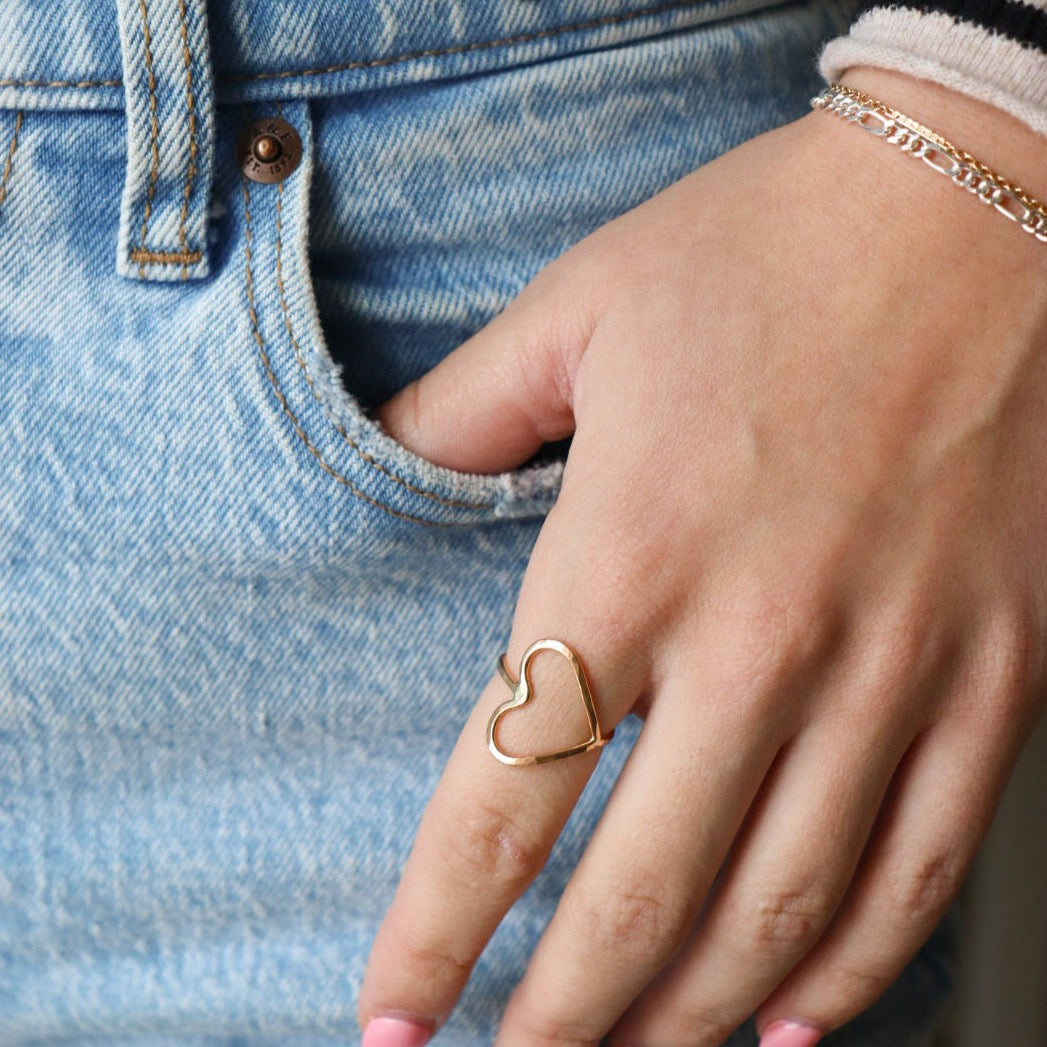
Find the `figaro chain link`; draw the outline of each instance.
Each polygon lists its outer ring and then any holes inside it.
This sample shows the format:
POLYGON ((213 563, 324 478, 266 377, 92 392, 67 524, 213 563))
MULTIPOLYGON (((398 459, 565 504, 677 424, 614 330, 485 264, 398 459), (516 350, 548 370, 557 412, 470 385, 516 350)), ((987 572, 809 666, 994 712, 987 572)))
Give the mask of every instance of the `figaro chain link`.
POLYGON ((858 90, 834 83, 811 100, 811 106, 839 116, 917 158, 1014 222, 1041 242, 1047 243, 1047 207, 1023 189, 1001 177, 986 165, 929 129, 858 90))

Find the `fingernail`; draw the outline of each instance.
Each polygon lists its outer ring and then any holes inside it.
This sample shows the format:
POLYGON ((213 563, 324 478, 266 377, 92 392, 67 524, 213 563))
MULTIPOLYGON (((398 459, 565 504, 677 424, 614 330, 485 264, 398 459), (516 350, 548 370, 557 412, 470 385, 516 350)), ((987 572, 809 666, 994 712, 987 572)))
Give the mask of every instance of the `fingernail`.
POLYGON ((361 1047, 421 1047, 429 1041, 433 1031, 431 1027, 409 1019, 394 1017, 376 1017, 370 1021, 365 1028, 361 1047))
POLYGON ((759 1047, 814 1047, 822 1038, 824 1034, 819 1028, 802 1022, 791 1020, 779 1020, 774 1022, 765 1029, 759 1041, 759 1047))

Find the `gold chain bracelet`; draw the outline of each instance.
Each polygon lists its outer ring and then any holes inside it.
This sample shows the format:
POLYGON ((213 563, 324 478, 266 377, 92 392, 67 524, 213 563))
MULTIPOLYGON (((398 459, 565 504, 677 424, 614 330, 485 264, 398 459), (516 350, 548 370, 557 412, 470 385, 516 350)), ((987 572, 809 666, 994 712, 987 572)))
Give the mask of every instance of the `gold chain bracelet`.
POLYGON ((812 107, 837 115, 923 161, 930 167, 1019 225, 1038 240, 1047 243, 1047 207, 1023 189, 996 174, 993 170, 933 131, 856 89, 833 83, 810 101, 812 107))

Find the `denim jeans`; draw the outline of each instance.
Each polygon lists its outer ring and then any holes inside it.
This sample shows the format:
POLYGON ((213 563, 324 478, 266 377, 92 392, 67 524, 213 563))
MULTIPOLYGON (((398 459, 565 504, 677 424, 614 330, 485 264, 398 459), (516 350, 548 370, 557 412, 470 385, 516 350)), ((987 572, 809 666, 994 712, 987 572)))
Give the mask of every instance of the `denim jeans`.
MULTIPOLYGON (((652 3, 641 0, 334 0, 312 4, 280 0, 2 0, 0 29, 0 1043, 293 1044, 358 1042, 354 1004, 372 935, 389 901, 423 806, 507 635, 520 576, 563 471, 557 450, 503 476, 466 475, 430 465, 391 441, 368 418, 367 408, 424 371, 497 313, 541 266, 593 229, 734 144, 802 113, 815 86, 814 52, 849 16, 838 0, 774 4, 759 0, 652 3), (244 179, 235 146, 244 122, 278 114, 303 141, 301 166, 279 184, 244 179)), ((497 931, 439 1043, 459 1047, 491 1042, 499 1013, 585 844, 639 725, 623 724, 541 876, 497 931)), ((918 1044, 949 983, 943 932, 876 1009, 833 1039, 856 1046, 918 1044)))

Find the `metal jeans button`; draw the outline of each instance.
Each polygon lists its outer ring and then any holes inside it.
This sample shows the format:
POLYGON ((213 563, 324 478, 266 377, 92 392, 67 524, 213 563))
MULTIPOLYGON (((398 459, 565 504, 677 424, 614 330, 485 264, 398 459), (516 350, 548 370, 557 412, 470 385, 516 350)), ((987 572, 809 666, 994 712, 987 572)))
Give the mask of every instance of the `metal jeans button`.
POLYGON ((275 183, 284 180, 299 166, 302 153, 301 139, 294 127, 280 117, 275 116, 258 119, 245 128, 239 137, 237 145, 238 156, 243 173, 251 180, 262 183, 275 183))

